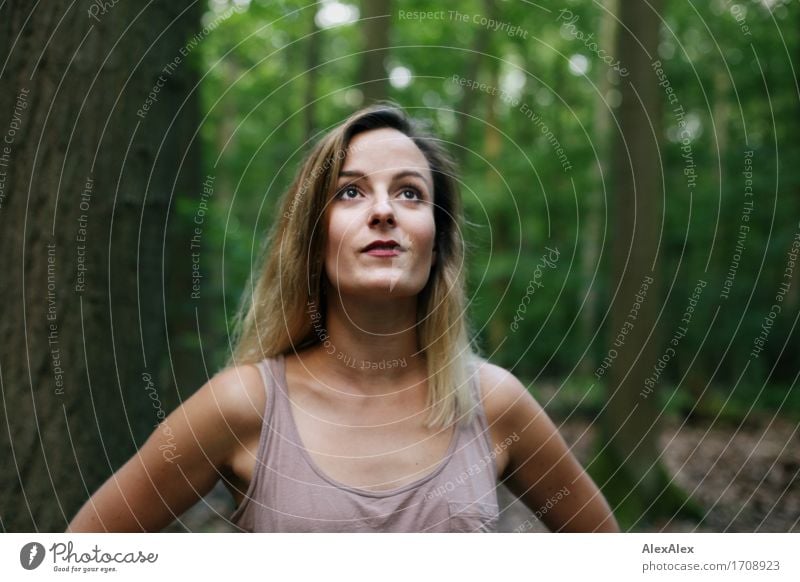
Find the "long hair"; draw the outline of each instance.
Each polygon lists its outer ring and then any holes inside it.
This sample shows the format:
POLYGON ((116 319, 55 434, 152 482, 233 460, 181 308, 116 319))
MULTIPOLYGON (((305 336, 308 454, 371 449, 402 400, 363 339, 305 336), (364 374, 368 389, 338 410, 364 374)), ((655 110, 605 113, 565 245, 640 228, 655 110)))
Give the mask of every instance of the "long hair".
POLYGON ((420 348, 425 357, 428 376, 427 427, 445 427, 461 418, 471 418, 475 403, 470 390, 471 368, 478 356, 469 339, 464 282, 463 212, 454 163, 440 142, 395 104, 384 102, 359 110, 329 132, 311 149, 292 183, 279 202, 279 213, 267 240, 267 252, 261 268, 248 286, 235 321, 234 344, 227 366, 248 364, 320 343, 326 337, 318 332, 325 321, 325 294, 324 252, 327 233, 322 226, 325 209, 335 193, 335 187, 350 141, 360 133, 381 128, 393 128, 408 136, 425 155, 433 176, 437 259, 432 268, 428 282, 417 298, 417 330, 420 348))

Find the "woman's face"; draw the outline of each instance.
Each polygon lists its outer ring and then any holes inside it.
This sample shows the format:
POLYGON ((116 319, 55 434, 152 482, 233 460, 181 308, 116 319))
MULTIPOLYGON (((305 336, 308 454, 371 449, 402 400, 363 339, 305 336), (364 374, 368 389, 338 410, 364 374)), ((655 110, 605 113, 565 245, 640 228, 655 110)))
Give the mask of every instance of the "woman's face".
POLYGON ((433 187, 432 174, 425 156, 408 136, 392 128, 381 128, 357 134, 351 141, 337 182, 336 191, 327 212, 327 243, 325 251, 325 267, 328 280, 340 294, 370 297, 408 297, 417 295, 427 283, 435 257, 435 227, 433 209, 433 187), (375 241, 385 241, 374 247, 375 241))

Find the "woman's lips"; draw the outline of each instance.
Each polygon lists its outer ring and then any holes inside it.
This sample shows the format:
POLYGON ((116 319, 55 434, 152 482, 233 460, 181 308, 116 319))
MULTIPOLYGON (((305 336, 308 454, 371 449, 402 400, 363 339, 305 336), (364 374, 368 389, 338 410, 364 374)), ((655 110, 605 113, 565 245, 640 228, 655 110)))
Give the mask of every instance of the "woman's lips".
POLYGON ((384 248, 373 248, 363 252, 371 256, 382 257, 392 257, 400 255, 400 250, 397 248, 392 249, 384 248))
POLYGON ((379 257, 383 258, 388 257, 396 257, 403 251, 403 247, 394 240, 375 240, 362 250, 362 252, 375 257, 379 257))

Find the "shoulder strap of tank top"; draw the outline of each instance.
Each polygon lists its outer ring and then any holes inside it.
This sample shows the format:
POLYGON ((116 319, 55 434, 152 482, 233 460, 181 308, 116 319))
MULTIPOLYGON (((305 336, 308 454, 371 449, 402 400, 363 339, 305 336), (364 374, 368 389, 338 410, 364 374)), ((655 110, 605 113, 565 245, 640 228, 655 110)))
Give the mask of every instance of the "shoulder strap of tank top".
POLYGON ((230 516, 231 521, 238 524, 247 531, 253 531, 253 511, 257 511, 253 505, 255 496, 264 478, 264 473, 266 469, 266 451, 271 432, 275 424, 276 395, 280 393, 280 389, 275 389, 276 381, 274 371, 275 358, 265 358, 255 364, 259 372, 265 393, 266 399, 256 456, 253 474, 243 500, 230 516))
POLYGON ((266 405, 264 411, 264 424, 271 424, 275 414, 276 402, 280 397, 282 390, 281 382, 282 372, 281 368, 283 355, 265 358, 256 364, 261 377, 266 398, 266 405))
POLYGON ((475 417, 477 424, 472 423, 483 436, 487 447, 491 452, 494 446, 489 428, 489 424, 482 398, 480 378, 480 368, 483 360, 476 357, 472 359, 470 366, 470 382, 474 399, 474 407, 475 417))

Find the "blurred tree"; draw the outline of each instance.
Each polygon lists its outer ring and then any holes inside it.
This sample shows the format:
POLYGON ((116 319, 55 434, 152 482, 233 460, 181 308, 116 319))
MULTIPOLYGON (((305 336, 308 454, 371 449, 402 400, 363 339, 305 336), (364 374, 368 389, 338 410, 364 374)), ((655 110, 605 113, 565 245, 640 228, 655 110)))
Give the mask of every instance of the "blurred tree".
POLYGON ((359 86, 364 96, 364 104, 368 105, 374 101, 387 98, 389 85, 385 63, 389 53, 391 26, 393 18, 391 0, 362 0, 361 5, 361 24, 363 28, 365 44, 360 73, 359 86))
POLYGON ((608 370, 608 409, 602 420, 603 437, 599 443, 601 454, 594 471, 622 526, 674 514, 684 507, 686 499, 664 470, 657 445, 660 423, 659 404, 654 394, 642 395, 645 383, 660 354, 659 334, 656 328, 661 302, 659 288, 663 274, 658 257, 658 244, 663 208, 661 166, 659 158, 659 138, 661 134, 661 88, 652 63, 656 59, 663 2, 655 0, 649 3, 622 2, 620 9, 620 27, 616 51, 629 75, 621 85, 622 100, 618 115, 620 130, 613 155, 614 169, 614 223, 612 229, 612 286, 614 293, 611 307, 609 353, 615 354, 608 370), (639 306, 637 311, 631 311, 635 302, 639 306))
MULTIPOLYGON (((489 27, 480 27, 476 33, 475 40, 471 44, 468 57, 468 67, 460 76, 471 81, 478 81, 481 77, 482 69, 488 64, 493 67, 496 73, 498 64, 488 63, 495 59, 495 53, 489 54, 488 48, 492 40, 491 32, 489 27)), ((463 146, 468 144, 468 128, 477 124, 470 116, 479 117, 479 112, 475 110, 480 96, 480 91, 469 90, 464 92, 459 107, 460 111, 458 129, 456 137, 456 143, 463 146)), ((484 13, 486 18, 493 22, 497 20, 498 13, 496 0, 481 0, 484 13)), ((458 148, 457 153, 465 156, 469 150, 464 147, 464 149, 458 148)), ((498 85, 490 85, 494 88, 498 85)))
MULTIPOLYGON (((194 1, 152 4, 144 12, 136 3, 121 3, 88 13, 67 0, 58 0, 34 6, 19 2, 0 5, 1 80, 0 107, 5 127, 8 113, 20 108, 21 123, 16 133, 0 216, 0 271, 10 275, 0 278, 2 352, 0 358, 3 412, 9 428, 0 435, 2 529, 6 531, 62 531, 84 500, 140 446, 175 400, 165 393, 161 381, 167 358, 162 254, 172 188, 186 186, 194 176, 175 173, 178 167, 189 173, 197 167, 186 159, 188 139, 197 123, 193 107, 180 108, 194 84, 194 73, 186 61, 168 70, 197 29, 199 14, 194 1)), ((189 253, 181 265, 173 265, 190 281, 189 253)))
MULTIPOLYGON (((580 266, 582 283, 581 293, 585 298, 585 303, 580 313, 581 319, 581 345, 589 346, 596 329, 599 283, 595 277, 597 271, 600 252, 602 246, 601 229, 603 225, 603 208, 606 202, 607 187, 610 183, 609 143, 613 104, 608 102, 613 88, 611 77, 616 72, 601 65, 596 68, 595 80, 596 92, 592 122, 592 139, 596 160, 592 167, 592 175, 590 185, 585 191, 584 201, 585 213, 584 225, 582 229, 581 258, 580 266)), ((601 47, 614 47, 616 42, 618 0, 605 0, 600 3, 600 21, 597 45, 601 47)), ((593 351, 588 348, 580 363, 582 374, 588 377, 597 369, 593 351)))
POLYGON ((322 37, 321 32, 316 23, 316 11, 312 8, 307 10, 308 27, 306 63, 306 69, 305 73, 306 81, 304 105, 304 122, 306 139, 311 139, 316 130, 316 119, 315 115, 317 90, 320 62, 320 53, 322 45, 322 37))

